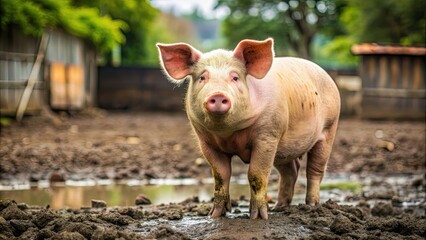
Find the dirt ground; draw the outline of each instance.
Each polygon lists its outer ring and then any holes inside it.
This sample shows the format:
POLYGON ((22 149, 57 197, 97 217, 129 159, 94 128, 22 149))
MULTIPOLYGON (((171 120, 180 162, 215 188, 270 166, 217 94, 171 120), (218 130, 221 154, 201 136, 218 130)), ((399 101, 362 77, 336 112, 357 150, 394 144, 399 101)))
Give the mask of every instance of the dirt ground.
MULTIPOLYGON (((215 220, 210 219, 207 215, 212 202, 201 202, 195 197, 181 203, 128 207, 67 209, 52 210, 44 206, 33 206, 4 199, 0 200, 0 239, 221 239, 424 239, 426 235, 425 200, 425 122, 368 121, 364 120, 341 119, 328 169, 328 176, 346 174, 352 175, 365 182, 362 192, 347 197, 347 201, 354 201, 350 206, 330 200, 312 208, 303 204, 290 206, 282 211, 269 213, 270 220, 248 220, 247 198, 233 195, 233 212, 226 217, 215 220), (410 180, 396 185, 386 180, 395 174, 409 176, 410 180)), ((20 124, 14 122, 8 126, 2 126, 0 133, 0 184, 6 185, 12 182, 49 180, 53 181, 99 179, 108 179, 199 178, 211 177, 209 164, 202 158, 185 114, 101 112, 97 109, 73 115, 62 115, 62 125, 54 126, 49 119, 42 117, 28 117, 20 124)), ((233 176, 245 175, 246 167, 238 158, 233 167, 233 176)), ((277 181, 276 171, 271 174, 271 182, 277 181)))

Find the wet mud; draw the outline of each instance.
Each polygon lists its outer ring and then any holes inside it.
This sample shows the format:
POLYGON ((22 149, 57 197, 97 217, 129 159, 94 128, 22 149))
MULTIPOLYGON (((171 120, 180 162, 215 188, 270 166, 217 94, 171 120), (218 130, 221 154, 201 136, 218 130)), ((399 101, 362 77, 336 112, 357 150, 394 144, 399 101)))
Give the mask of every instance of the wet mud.
MULTIPOLYGON (((329 175, 347 174, 353 176, 363 186, 359 191, 326 201, 317 206, 298 204, 284 208, 279 212, 269 212, 269 220, 249 220, 247 196, 231 196, 232 212, 218 219, 211 219, 208 215, 214 201, 200 202, 197 197, 191 197, 183 202, 157 205, 141 205, 130 207, 108 207, 108 202, 78 209, 52 209, 48 206, 33 206, 8 199, 0 199, 0 239, 422 239, 426 238, 425 195, 425 122, 384 122, 342 119, 340 124, 328 170, 329 175), (403 181, 390 177, 396 174, 404 175, 403 181)), ((21 125, 14 123, 9 126, 2 126, 0 134, 0 183, 4 185, 23 182, 105 179, 119 180, 129 179, 181 178, 190 177, 200 179, 211 177, 209 165, 201 156, 185 115, 180 114, 116 113, 66 116, 60 126, 53 126, 47 119, 40 117, 26 118, 21 125)), ((233 164, 233 176, 246 175, 246 166, 240 160, 233 164)), ((270 179, 272 187, 278 178, 274 171, 270 179)), ((272 197, 270 204, 271 208, 276 198, 272 197)), ((299 180, 304 178, 303 168, 299 180)))
POLYGON ((12 201, 0 200, 0 239, 153 239, 423 239, 426 235, 426 219, 424 215, 420 216, 414 213, 412 208, 402 208, 393 206, 390 202, 380 201, 371 206, 363 202, 353 205, 343 205, 329 200, 317 206, 311 206, 303 204, 289 206, 278 212, 269 212, 269 220, 250 220, 248 210, 245 206, 244 200, 235 201, 235 206, 232 213, 218 219, 212 219, 207 216, 212 206, 212 202, 199 202, 197 198, 191 198, 183 202, 151 206, 71 209, 53 210, 43 207, 36 207, 12 201))
MULTIPOLYGON (((0 183, 15 180, 36 182, 42 180, 62 181, 67 180, 110 179, 114 180, 131 179, 174 178, 202 178, 211 177, 210 166, 200 153, 196 139, 191 130, 188 120, 184 114, 140 113, 104 113, 100 114, 65 116, 61 125, 55 127, 49 119, 41 117, 26 117, 22 124, 13 123, 9 126, 2 126, 0 133, 0 183)), ((420 173, 425 172, 425 122, 368 121, 364 120, 341 119, 327 170, 328 174, 354 173, 361 175, 375 174, 420 173)), ((233 164, 232 175, 237 176, 247 173, 247 165, 237 159, 233 164)), ((302 160, 300 174, 304 174, 304 164, 307 162, 302 160)), ((278 176, 274 170, 271 175, 278 176)))

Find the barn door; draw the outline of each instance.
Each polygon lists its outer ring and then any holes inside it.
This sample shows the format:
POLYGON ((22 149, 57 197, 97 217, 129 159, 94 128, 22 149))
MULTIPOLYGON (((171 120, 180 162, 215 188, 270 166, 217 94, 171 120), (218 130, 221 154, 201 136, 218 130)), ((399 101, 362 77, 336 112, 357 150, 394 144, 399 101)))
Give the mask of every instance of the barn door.
POLYGON ((66 64, 58 62, 54 62, 50 64, 50 103, 52 108, 65 110, 68 109, 81 109, 84 105, 84 74, 83 67, 78 65, 70 64, 66 64))

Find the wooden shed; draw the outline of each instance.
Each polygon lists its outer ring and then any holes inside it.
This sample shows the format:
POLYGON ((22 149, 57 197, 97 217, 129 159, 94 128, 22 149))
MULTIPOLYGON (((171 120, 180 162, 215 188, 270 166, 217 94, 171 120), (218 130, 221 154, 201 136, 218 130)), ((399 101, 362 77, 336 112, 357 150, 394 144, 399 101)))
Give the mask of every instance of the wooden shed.
POLYGON ((25 114, 33 114, 39 112, 45 106, 60 110, 77 110, 94 104, 96 99, 97 65, 95 47, 90 43, 80 38, 71 35, 61 30, 47 30, 43 36, 47 36, 45 49, 40 51, 42 38, 37 38, 25 35, 17 27, 10 27, 1 33, 0 38, 0 113, 3 115, 12 115, 16 114, 18 107, 22 101, 24 89, 28 88, 30 75, 34 74, 34 87, 31 89, 28 103, 25 109, 25 114), (37 56, 42 58, 39 67, 35 70, 37 56))
POLYGON ((382 119, 380 118, 395 119, 425 119, 426 97, 426 48, 418 47, 384 46, 375 44, 361 44, 352 46, 352 52, 357 55, 361 55, 361 63, 359 68, 359 72, 362 80, 362 93, 361 114, 363 118, 382 119))

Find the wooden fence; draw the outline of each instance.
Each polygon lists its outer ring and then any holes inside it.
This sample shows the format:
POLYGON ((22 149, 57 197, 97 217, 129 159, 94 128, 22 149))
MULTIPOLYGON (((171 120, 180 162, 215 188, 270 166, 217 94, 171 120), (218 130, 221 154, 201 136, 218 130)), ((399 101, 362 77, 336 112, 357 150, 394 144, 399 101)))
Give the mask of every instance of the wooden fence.
POLYGON ((99 78, 98 85, 98 106, 107 109, 120 109, 143 110, 158 111, 156 110, 177 111, 183 111, 184 107, 183 101, 186 89, 185 85, 177 87, 167 80, 159 68, 131 67, 98 67, 99 78))
MULTIPOLYGON (((163 110, 170 111, 182 111, 184 107, 183 101, 187 86, 185 85, 178 87, 169 82, 159 68, 131 67, 99 67, 98 72, 99 79, 98 86, 98 106, 105 109, 119 109, 161 111, 163 110)), ((338 84, 342 98, 342 115, 353 116, 359 112, 360 99, 358 102, 358 97, 360 90, 356 69, 335 69, 327 71, 338 84)))

